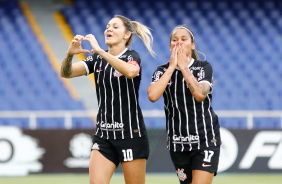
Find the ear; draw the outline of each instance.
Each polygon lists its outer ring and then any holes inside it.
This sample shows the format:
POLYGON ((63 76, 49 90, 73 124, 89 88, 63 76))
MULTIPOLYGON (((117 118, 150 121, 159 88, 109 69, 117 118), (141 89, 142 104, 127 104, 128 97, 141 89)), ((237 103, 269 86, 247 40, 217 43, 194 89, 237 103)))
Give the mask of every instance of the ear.
POLYGON ((132 34, 130 31, 127 31, 125 34, 124 39, 127 40, 129 39, 132 34))
POLYGON ((191 49, 194 50, 195 50, 195 42, 193 42, 192 45, 191 49))

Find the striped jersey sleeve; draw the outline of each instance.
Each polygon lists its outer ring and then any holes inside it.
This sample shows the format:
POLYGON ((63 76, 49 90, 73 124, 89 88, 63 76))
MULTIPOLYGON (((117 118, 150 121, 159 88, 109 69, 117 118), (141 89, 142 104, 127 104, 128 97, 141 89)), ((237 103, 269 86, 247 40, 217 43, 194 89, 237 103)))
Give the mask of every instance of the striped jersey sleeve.
POLYGON ((97 60, 96 60, 94 59, 98 56, 97 55, 95 52, 93 55, 89 56, 83 60, 81 61, 84 65, 87 73, 86 75, 88 75, 94 72, 94 65, 97 60))

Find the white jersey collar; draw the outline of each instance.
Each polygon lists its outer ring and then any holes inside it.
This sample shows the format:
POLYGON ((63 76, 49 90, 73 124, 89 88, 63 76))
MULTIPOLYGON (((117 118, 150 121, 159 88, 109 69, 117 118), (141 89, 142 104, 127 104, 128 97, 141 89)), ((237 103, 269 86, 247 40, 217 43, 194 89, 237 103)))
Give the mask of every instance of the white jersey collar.
POLYGON ((129 48, 125 48, 119 55, 115 56, 116 57, 118 58, 124 54, 128 49, 129 48))
MULTIPOLYGON (((188 65, 188 66, 190 69, 190 65, 191 67, 194 62, 194 60, 193 57, 188 65)), ((180 69, 177 65, 176 68, 177 70, 181 70, 180 69)))

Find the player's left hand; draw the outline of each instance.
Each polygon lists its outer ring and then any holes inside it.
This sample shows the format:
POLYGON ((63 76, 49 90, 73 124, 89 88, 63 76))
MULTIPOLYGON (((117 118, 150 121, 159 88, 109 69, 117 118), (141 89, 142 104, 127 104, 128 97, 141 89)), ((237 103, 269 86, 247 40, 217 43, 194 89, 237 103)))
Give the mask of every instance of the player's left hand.
POLYGON ((92 48, 91 53, 95 53, 94 52, 96 53, 100 51, 101 50, 102 50, 99 45, 94 35, 93 34, 89 34, 85 36, 83 40, 85 40, 89 41, 90 45, 91 43, 92 48))

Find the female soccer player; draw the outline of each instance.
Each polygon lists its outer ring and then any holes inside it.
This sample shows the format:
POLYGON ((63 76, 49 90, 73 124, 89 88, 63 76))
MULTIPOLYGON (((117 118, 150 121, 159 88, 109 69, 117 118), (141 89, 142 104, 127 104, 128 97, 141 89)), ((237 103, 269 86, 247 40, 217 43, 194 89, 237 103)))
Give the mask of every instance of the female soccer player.
POLYGON ((214 112, 211 106, 212 94, 212 83, 213 73, 211 65, 206 61, 200 61, 195 49, 195 45, 193 32, 185 25, 178 25, 172 32, 170 38, 170 44, 171 56, 170 61, 166 64, 159 66, 153 75, 151 84, 148 89, 148 97, 150 101, 155 102, 163 95, 166 118, 166 123, 168 148, 179 179, 182 184, 194 183, 201 184, 211 184, 213 177, 217 172, 220 147, 221 142, 220 137, 218 117, 214 112))
POLYGON ((144 184, 145 180, 146 160, 149 155, 149 145, 145 126, 142 113, 138 101, 138 94, 141 78, 141 61, 137 52, 126 47, 131 43, 133 34, 136 33, 143 41, 150 53, 154 56, 154 52, 151 47, 152 39, 151 33, 147 27, 140 23, 135 21, 131 21, 127 18, 120 15, 115 15, 109 22, 104 33, 105 39, 105 43, 109 46, 107 51, 102 50, 93 35, 89 34, 85 36, 80 35, 76 35, 72 41, 69 47, 61 67, 61 77, 70 78, 95 73, 96 91, 99 109, 98 110, 96 130, 93 139, 93 143, 89 165, 90 183, 108 184, 113 174, 120 162, 122 166, 126 184, 144 184), (80 53, 91 53, 87 50, 81 48, 81 40, 86 40, 90 42, 93 54, 80 62, 72 64, 73 55, 80 53))

